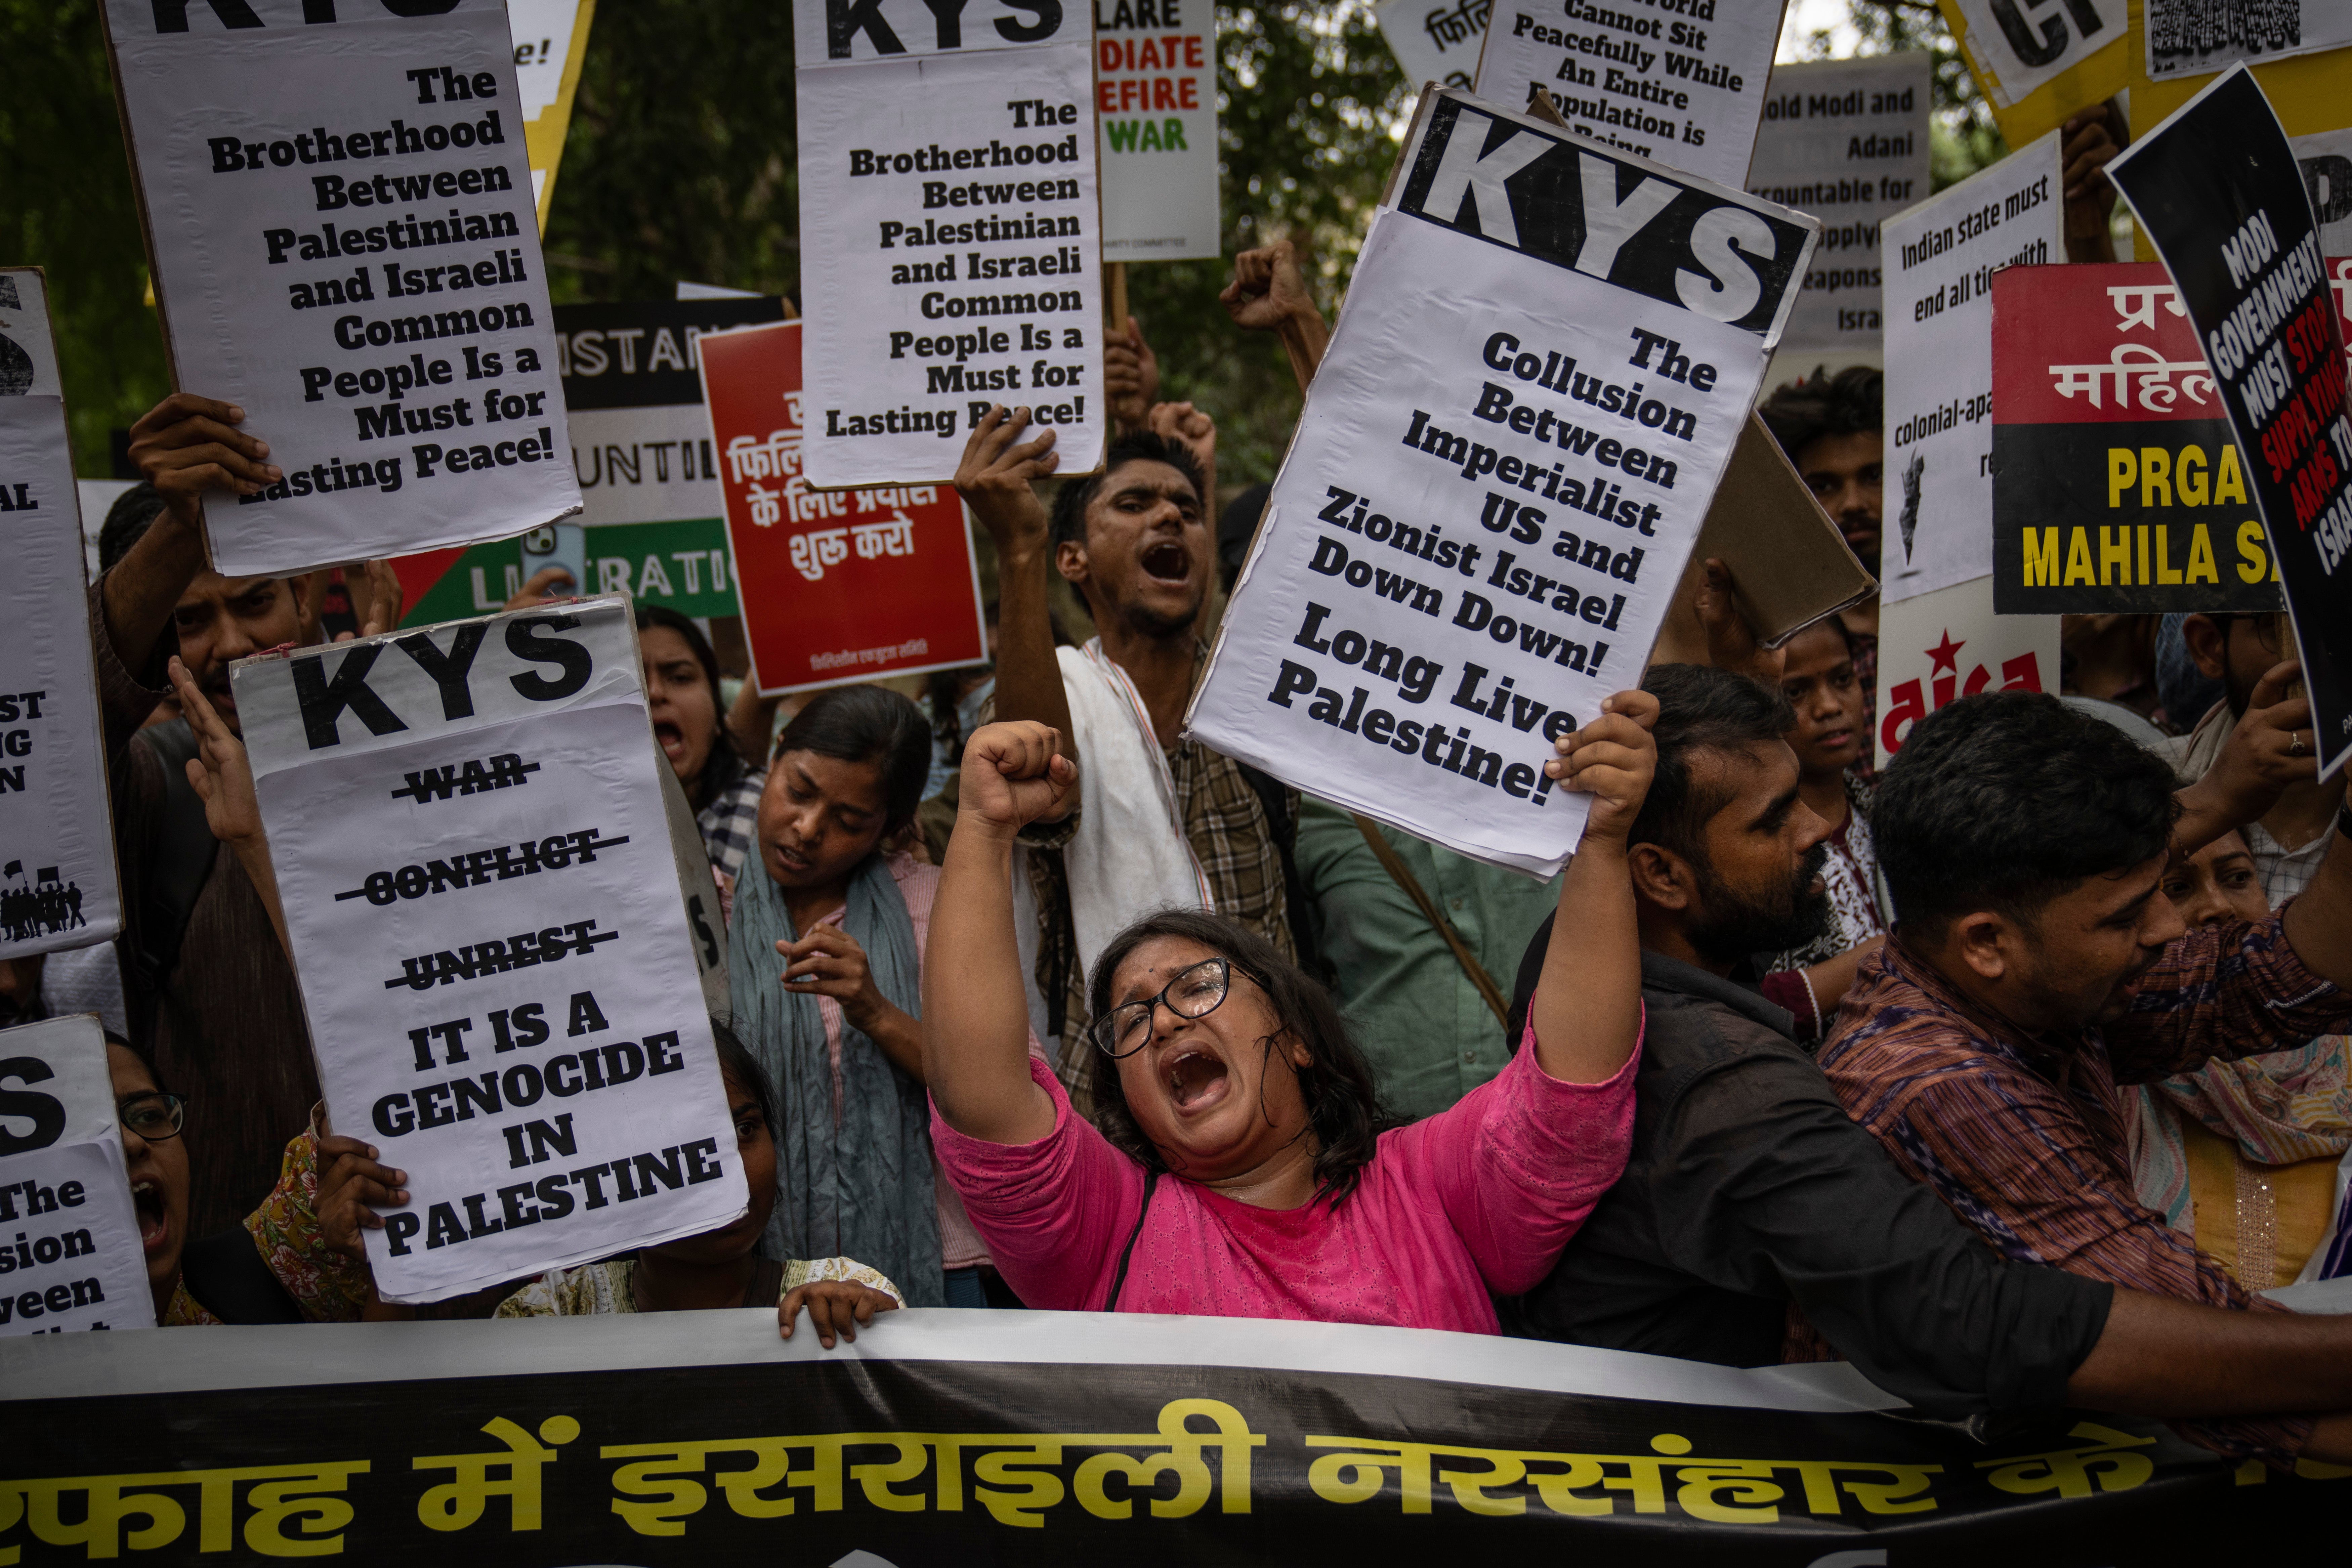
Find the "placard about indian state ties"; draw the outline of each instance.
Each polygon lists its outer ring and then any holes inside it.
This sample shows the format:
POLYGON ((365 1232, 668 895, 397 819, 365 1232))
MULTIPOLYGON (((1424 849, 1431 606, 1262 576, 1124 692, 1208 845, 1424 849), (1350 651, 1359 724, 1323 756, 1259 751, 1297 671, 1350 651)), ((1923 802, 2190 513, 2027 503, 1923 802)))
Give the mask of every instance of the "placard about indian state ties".
POLYGON ((2063 260, 2060 138, 2054 132, 1961 183, 1885 222, 1881 230, 1885 363, 1886 500, 1894 526, 1884 529, 1879 570, 1884 602, 1891 603, 1985 575, 1992 570, 1992 440, 1991 277, 2003 266, 2047 264, 2063 260))
POLYGON ((1782 208, 1616 153, 1584 137, 1445 91, 1426 96, 1399 170, 1393 206, 1377 219, 1187 725, 1194 737, 1307 791, 1486 861, 1549 874, 1580 837, 1586 797, 1554 788, 1540 771, 1559 736, 1598 716, 1605 696, 1636 684, 1802 275, 1817 226, 1782 208))
POLYGON ((982 663, 987 659, 977 562, 962 503, 952 486, 930 485, 820 491, 808 489, 803 471, 807 445, 803 353, 806 324, 793 321, 707 336, 699 343, 710 427, 722 458, 720 486, 738 571, 754 679, 763 696, 982 663))
POLYGON ((1532 0, 1500 0, 1490 20, 1475 79, 1478 95, 1517 110, 1528 103, 1534 87, 1547 89, 1570 127, 1614 148, 1735 187, 1747 174, 1780 29, 1780 0, 1565 0, 1560 5, 1532 0))
POLYGON ((1919 51, 1868 58, 1775 65, 1744 186, 1751 194, 1816 216, 1824 224, 1821 239, 1781 346, 1785 350, 1875 353, 1882 347, 1884 326, 1879 228, 1885 218, 1923 198, 1929 187, 1930 56, 1919 51))
MULTIPOLYGON (((163 1239, 172 1222, 162 1192, 147 1180, 135 1195, 128 1180, 105 1040, 99 1019, 84 1013, 0 1031, 0 1336, 153 1327, 155 1314, 145 1260, 145 1239, 163 1239)), ((161 1109, 152 1099, 132 1106, 161 1109)))
POLYGON ((1102 228, 1091 11, 1045 0, 982 0, 978 7, 904 0, 796 0, 795 31, 808 411, 804 481, 815 489, 950 482, 969 433, 994 404, 1031 407, 1035 423, 1056 430, 1063 475, 1093 471, 1108 440, 1100 352, 1102 228))
POLYGON ((671 851, 628 599, 615 596, 428 627, 236 664, 232 675, 326 1100, 337 1128, 367 1139, 408 1176, 413 1200, 368 1237, 369 1259, 387 1300, 418 1302, 716 1227, 744 1213, 747 1198, 671 851))
POLYGON ((2202 90, 2115 162, 2110 174, 2157 247, 2179 290, 2246 458, 2252 495, 2277 562, 2312 706, 2313 731, 2324 773, 2352 754, 2352 419, 2347 419, 2345 335, 2303 169, 2253 75, 2240 64, 2202 90))
POLYGON ((2249 491, 2247 469, 2216 385, 2170 278, 2158 263, 2009 268, 1993 278, 1994 607, 2002 614, 2267 612, 2281 607, 2278 574, 2249 491))
POLYGON ((0 617, 0 961, 105 942, 121 929, 121 905, 90 628, 80 512, 42 271, 0 268, 0 546, 7 563, 0 617))
POLYGON ((430 5, 245 0, 187 4, 107 0, 104 6, 174 382, 179 389, 237 405, 285 477, 253 497, 215 490, 205 498, 205 534, 212 566, 227 575, 261 575, 512 534, 578 511, 506 10, 495 0, 434 0, 430 5))

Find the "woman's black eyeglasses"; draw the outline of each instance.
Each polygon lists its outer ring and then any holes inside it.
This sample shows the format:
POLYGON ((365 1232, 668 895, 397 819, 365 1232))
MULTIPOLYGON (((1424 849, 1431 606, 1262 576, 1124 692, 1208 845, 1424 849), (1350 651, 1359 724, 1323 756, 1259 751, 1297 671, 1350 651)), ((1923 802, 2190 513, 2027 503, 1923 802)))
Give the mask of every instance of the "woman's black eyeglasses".
POLYGON ((118 1115, 120 1123, 147 1142, 159 1142, 179 1135, 184 1125, 187 1103, 181 1096, 159 1091, 128 1097, 118 1102, 118 1115))
POLYGON ((1196 1019, 1213 1012, 1228 996, 1234 967, 1229 960, 1220 957, 1203 961, 1179 973, 1152 998, 1127 1003, 1114 1008, 1092 1026, 1092 1039, 1098 1048, 1116 1060, 1134 1054, 1149 1041, 1156 1008, 1163 1005, 1181 1018, 1196 1019))

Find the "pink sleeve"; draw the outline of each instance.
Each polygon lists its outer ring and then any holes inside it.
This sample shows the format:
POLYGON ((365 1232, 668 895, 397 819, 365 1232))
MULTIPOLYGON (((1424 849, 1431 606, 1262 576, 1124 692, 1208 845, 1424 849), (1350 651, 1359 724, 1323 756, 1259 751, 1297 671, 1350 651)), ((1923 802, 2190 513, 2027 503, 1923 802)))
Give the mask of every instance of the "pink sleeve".
POLYGON ((1054 1101, 1055 1125, 1048 1136, 1029 1144, 1002 1145, 968 1137, 951 1128, 932 1106, 931 1136, 939 1165, 965 1205, 969 1217, 995 1267, 1027 1306, 1043 1310, 1099 1310, 1118 1253, 1139 1212, 1144 1179, 1142 1168, 1113 1148, 1094 1126, 1072 1115, 1066 1091, 1049 1067, 1034 1053, 1028 1061, 1032 1077, 1054 1101))
POLYGON ((1641 1058, 1641 1038, 1617 1074, 1599 1084, 1577 1084, 1551 1079, 1538 1062, 1532 1017, 1521 1047, 1500 1075, 1443 1112, 1387 1135, 1388 1152, 1411 1192, 1430 1194, 1470 1252, 1489 1289, 1498 1295, 1520 1294, 1542 1280, 1601 1197, 1623 1172, 1630 1150, 1634 1111, 1633 1086, 1641 1058))

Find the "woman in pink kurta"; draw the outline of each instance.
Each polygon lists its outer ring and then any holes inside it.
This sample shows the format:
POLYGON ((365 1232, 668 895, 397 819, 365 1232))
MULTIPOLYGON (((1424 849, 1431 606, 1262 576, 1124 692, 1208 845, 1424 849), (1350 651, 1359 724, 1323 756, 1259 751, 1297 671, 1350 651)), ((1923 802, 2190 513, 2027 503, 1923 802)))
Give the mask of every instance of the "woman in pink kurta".
POLYGON ((1521 1292, 1541 1279, 1625 1163, 1641 1024, 1638 941, 1622 843, 1651 778, 1655 701, 1636 691, 1612 697, 1602 718, 1561 740, 1550 776, 1593 797, 1587 832, 1562 885, 1561 908, 1521 1049, 1502 1075, 1435 1118, 1381 1132, 1370 1071, 1324 990, 1251 932, 1213 914, 1172 910, 1148 917, 1111 941, 1089 975, 1097 1121, 1078 1120, 1053 1074, 1029 1058, 1010 877, 1012 838, 1024 824, 1074 805, 1077 780, 1053 729, 1029 722, 988 726, 967 745, 959 816, 934 906, 924 987, 924 1048, 936 1156, 1008 1283, 1031 1307, 1271 1317, 1496 1332, 1490 1294, 1521 1292))

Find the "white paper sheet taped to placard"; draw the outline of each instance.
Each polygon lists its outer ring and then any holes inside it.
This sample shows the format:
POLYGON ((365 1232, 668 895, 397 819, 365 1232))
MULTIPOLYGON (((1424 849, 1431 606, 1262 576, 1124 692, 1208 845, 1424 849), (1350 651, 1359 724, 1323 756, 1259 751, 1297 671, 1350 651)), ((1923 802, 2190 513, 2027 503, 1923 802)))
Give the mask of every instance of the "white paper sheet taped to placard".
POLYGON ((1989 574, 1992 571, 1991 273, 2007 265, 2049 265, 2064 260, 2059 132, 2053 132, 1958 184, 1884 223, 1881 229, 1885 326, 1885 412, 1888 528, 1884 529, 1879 575, 1889 604, 1989 574))
POLYGON ((1531 0, 1500 0, 1488 25, 1475 79, 1477 95, 1516 110, 1527 105, 1536 86, 1549 89, 1569 127, 1614 148, 1724 184, 1738 186, 1747 173, 1781 24, 1780 0, 1687 0, 1684 3, 1598 5, 1570 0, 1564 8, 1531 0))
POLYGON ((1859 59, 1779 65, 1774 68, 1745 184, 1748 193, 1820 217, 1823 231, 1781 346, 1836 353, 1877 353, 1884 325, 1879 237, 1884 220, 1926 196, 1930 180, 1929 116, 1932 96, 1929 55, 1916 51, 1859 59))
POLYGON ((1107 261, 1152 261, 1218 257, 1222 252, 1214 6, 1211 0, 1100 0, 1096 8, 1096 99, 1100 128, 1103 254, 1107 261))
POLYGON ((510 37, 499 0, 457 0, 436 15, 397 16, 379 6, 323 6, 302 0, 243 0, 221 5, 105 0, 175 385, 239 405, 286 478, 255 498, 214 491, 205 499, 211 564, 226 575, 258 575, 503 537, 577 511, 510 37))
POLYGON ((1102 230, 1091 13, 1081 7, 995 0, 934 12, 919 0, 873 0, 856 6, 796 0, 795 23, 806 354, 806 483, 819 489, 950 482, 971 429, 993 404, 1031 406, 1038 425, 1056 429, 1062 475, 1091 472, 1108 440, 1100 352, 1102 230))
POLYGON ((2126 45, 2128 28, 2128 0, 1951 0, 1966 21, 1965 46, 1992 80, 1988 84, 1997 102, 2012 106, 2047 81, 2074 69, 2100 52, 2126 45))
POLYGON ((87 595, 87 565, 65 408, 58 391, 57 363, 42 272, 33 268, 0 268, 0 542, 8 564, 0 625, 0 960, 88 945, 112 939, 121 927, 121 904, 87 595))
POLYGON ((102 1029, 94 1016, 76 1015, 0 1031, 0 1335, 154 1327, 154 1311, 140 1226, 129 1186, 102 1029))
POLYGON ((1298 787, 1478 858, 1545 875, 1559 869, 1580 835, 1587 799, 1552 787, 1539 771, 1559 734, 1598 716, 1603 697, 1636 684, 1811 250, 1815 226, 1791 212, 1603 150, 1591 140, 1445 91, 1425 97, 1387 209, 1375 223, 1211 664, 1187 717, 1188 733, 1298 787))
POLYGON ((669 846, 628 600, 615 596, 404 632, 290 657, 239 661, 232 674, 326 1097, 337 1129, 367 1138, 409 1174, 414 1202, 368 1239, 370 1261, 386 1299, 418 1302, 721 1226, 743 1212, 747 1200, 669 846))

